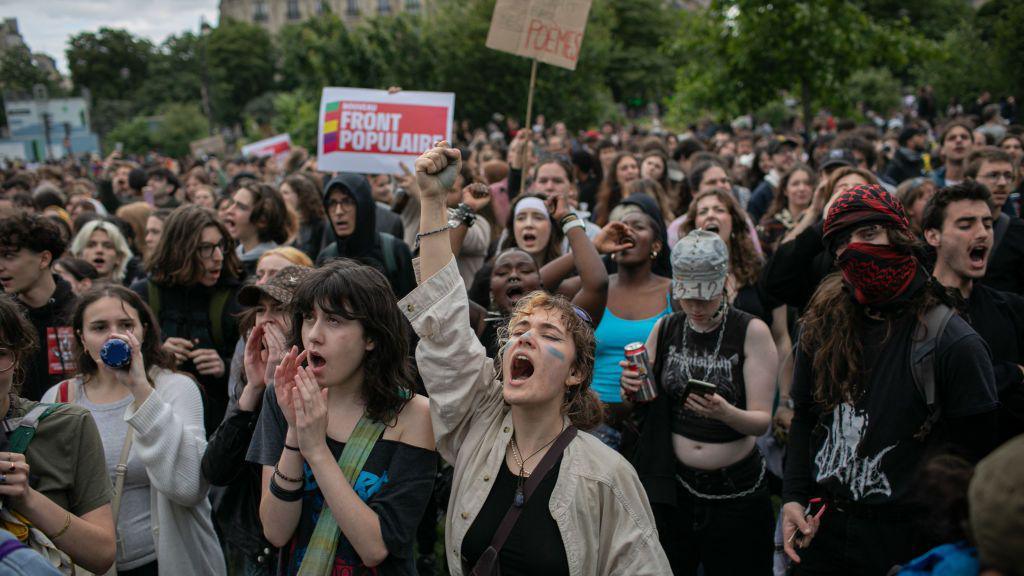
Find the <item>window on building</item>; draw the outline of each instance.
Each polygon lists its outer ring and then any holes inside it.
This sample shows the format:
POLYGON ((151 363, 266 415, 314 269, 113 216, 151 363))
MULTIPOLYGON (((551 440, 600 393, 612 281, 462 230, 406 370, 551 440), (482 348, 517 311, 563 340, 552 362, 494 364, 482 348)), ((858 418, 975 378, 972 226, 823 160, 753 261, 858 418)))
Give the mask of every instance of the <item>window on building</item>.
POLYGON ((299 2, 298 0, 288 0, 287 5, 287 20, 299 20, 301 17, 299 2))
POLYGON ((378 0, 378 12, 381 14, 387 14, 391 13, 391 7, 390 0, 378 0))
POLYGON ((317 4, 316 13, 319 15, 323 15, 329 13, 329 8, 327 4, 326 0, 318 0, 317 4))
POLYGON ((254 9, 253 20, 256 22, 266 22, 269 18, 268 6, 266 0, 257 0, 254 4, 253 11, 254 9))
POLYGON ((347 0, 347 5, 346 14, 350 16, 358 16, 360 13, 360 11, 357 0, 347 0))
POLYGON ((420 10, 422 5, 421 0, 406 0, 405 5, 405 11, 412 13, 418 13, 420 10))

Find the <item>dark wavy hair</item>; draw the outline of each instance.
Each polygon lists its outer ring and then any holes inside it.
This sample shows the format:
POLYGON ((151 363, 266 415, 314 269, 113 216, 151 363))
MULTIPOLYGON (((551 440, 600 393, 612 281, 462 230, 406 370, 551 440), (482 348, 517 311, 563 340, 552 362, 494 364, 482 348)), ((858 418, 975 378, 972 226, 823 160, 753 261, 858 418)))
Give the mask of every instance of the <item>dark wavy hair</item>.
POLYGON ((250 181, 240 188, 248 191, 252 197, 250 220, 257 230, 258 237, 261 242, 273 241, 278 244, 284 244, 295 229, 285 201, 279 191, 266 184, 250 181))
POLYGON ((121 300, 122 308, 126 305, 134 309, 139 317, 142 329, 142 355, 147 370, 155 366, 174 371, 175 367, 174 359, 162 347, 162 340, 160 326, 152 311, 137 293, 120 285, 106 284, 88 290, 79 297, 72 314, 72 328, 77 338, 75 342, 79 373, 88 376, 94 375, 98 369, 96 362, 82 344, 84 315, 88 307, 101 299, 109 297, 121 300))
MULTIPOLYGON (((812 191, 816 188, 817 180, 816 172, 809 166, 797 161, 789 171, 782 175, 778 187, 774 192, 774 196, 772 202, 764 216, 761 222, 767 222, 789 205, 786 193, 790 180, 797 174, 801 172, 805 173, 809 176, 810 184, 812 191)), ((810 199, 813 204, 814 197, 813 191, 810 199)))
MULTIPOLYGON (((864 391, 864 375, 861 369, 862 351, 861 339, 866 318, 863 307, 854 302, 845 286, 842 274, 835 272, 826 277, 818 287, 801 319, 800 349, 810 358, 814 376, 813 397, 829 411, 842 402, 856 402, 864 391)), ((912 296, 906 308, 922 322, 926 312, 940 302, 935 289, 925 287, 912 296)), ((894 246, 913 253, 917 247, 917 240, 909 233, 887 227, 890 242, 894 246)))
POLYGON ((392 425, 402 409, 415 392, 410 359, 406 322, 397 305, 397 300, 386 277, 377 269, 346 258, 338 258, 317 269, 301 282, 294 295, 291 305, 293 315, 292 336, 293 343, 303 350, 301 331, 304 316, 316 309, 361 323, 366 338, 374 342, 374 348, 364 355, 362 366, 364 377, 361 394, 366 404, 366 414, 371 419, 392 425))
POLYGON ((36 329, 28 320, 18 303, 8 294, 0 293, 0 347, 5 348, 12 354, 15 364, 12 392, 18 394, 25 377, 25 364, 32 361, 31 356, 38 344, 36 329))
MULTIPOLYGON (((174 210, 164 222, 164 228, 159 242, 146 261, 146 268, 150 275, 150 280, 162 285, 179 286, 190 286, 195 284, 202 275, 202 263, 198 251, 201 240, 202 230, 211 226, 216 227, 226 241, 231 243, 231 236, 212 210, 195 205, 184 205, 174 210)), ((241 267, 234 248, 224 251, 223 260, 222 277, 239 277, 241 267)))
POLYGON ((711 196, 718 198, 725 206, 729 213, 732 220, 732 230, 727 245, 729 256, 729 270, 736 279, 738 289, 746 286, 755 284, 758 280, 763 264, 761 256, 757 253, 750 235, 750 227, 746 213, 735 199, 730 191, 714 188, 695 195, 691 203, 685 220, 681 227, 680 238, 688 234, 696 228, 697 206, 702 199, 711 196))
POLYGON ((326 216, 320 191, 314 181, 307 175, 299 173, 288 176, 283 183, 288 185, 294 191, 298 198, 298 212, 300 223, 305 224, 323 220, 326 216))
POLYGON ((62 234, 58 225, 48 217, 23 211, 19 211, 0 219, 0 245, 16 249, 24 248, 36 253, 49 252, 51 256, 51 263, 61 257, 67 249, 68 241, 62 234))
MULTIPOLYGON (((608 223, 611 210, 623 200, 623 191, 617 179, 617 169, 620 163, 628 157, 632 157, 636 161, 635 157, 629 152, 620 152, 614 158, 609 167, 609 173, 605 174, 596 195, 595 205, 595 223, 602 226, 608 223)), ((637 164, 639 170, 639 162, 637 164)))

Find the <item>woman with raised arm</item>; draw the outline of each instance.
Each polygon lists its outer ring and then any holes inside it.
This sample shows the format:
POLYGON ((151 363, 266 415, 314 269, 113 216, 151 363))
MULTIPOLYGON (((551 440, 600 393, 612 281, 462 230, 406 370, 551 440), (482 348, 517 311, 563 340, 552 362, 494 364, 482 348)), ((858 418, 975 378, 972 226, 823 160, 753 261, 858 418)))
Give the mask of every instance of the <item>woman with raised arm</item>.
POLYGON ((461 162, 460 152, 441 142, 415 161, 422 205, 419 237, 421 241, 420 285, 399 304, 418 333, 417 362, 429 393, 437 445, 443 457, 455 466, 445 534, 448 563, 452 574, 492 574, 499 566, 502 573, 565 575, 668 574, 669 566, 654 529, 651 510, 636 474, 624 459, 594 437, 577 429, 591 429, 600 419, 601 406, 589 386, 593 366, 594 340, 592 327, 565 298, 535 291, 519 300, 509 324, 498 368, 486 355, 466 320, 468 299, 451 252, 444 199, 461 162))

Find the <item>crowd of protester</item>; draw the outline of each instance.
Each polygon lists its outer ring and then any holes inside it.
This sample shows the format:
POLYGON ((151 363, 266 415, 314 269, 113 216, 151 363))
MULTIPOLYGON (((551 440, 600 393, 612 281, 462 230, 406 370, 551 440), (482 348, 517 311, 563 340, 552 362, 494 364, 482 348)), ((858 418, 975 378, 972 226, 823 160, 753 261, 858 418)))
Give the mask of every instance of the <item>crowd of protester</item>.
POLYGON ((1024 234, 1024 131, 989 104, 973 116, 915 115, 865 125, 821 115, 805 133, 739 123, 694 125, 683 134, 606 122, 597 130, 572 131, 562 122, 519 127, 512 119, 474 128, 467 123, 395 174, 323 173, 303 148, 280 158, 168 158, 155 153, 141 157, 73 158, 32 166, 9 163, 0 176, 0 409, 6 415, 0 449, 0 563, 29 573, 298 575, 414 574, 973 574, 1024 575, 1024 234), (116 342, 129 345, 120 365, 112 361, 116 342))

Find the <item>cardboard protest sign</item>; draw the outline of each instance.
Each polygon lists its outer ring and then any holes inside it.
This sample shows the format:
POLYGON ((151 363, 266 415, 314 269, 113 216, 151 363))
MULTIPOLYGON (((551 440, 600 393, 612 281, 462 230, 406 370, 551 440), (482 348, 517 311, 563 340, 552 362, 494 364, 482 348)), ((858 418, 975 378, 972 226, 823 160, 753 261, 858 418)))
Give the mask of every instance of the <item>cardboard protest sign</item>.
POLYGON ((222 135, 217 135, 190 142, 190 150, 193 157, 200 157, 208 155, 215 155, 223 157, 226 150, 226 144, 222 135))
POLYGON ((253 156, 260 157, 272 156, 277 157, 288 153, 291 149, 292 145, 290 135, 286 133, 262 140, 243 146, 241 153, 243 157, 249 157, 253 156))
POLYGON ((486 44, 488 48, 511 53, 572 70, 576 67, 592 0, 497 0, 486 44))
POLYGON ((324 88, 320 108, 318 147, 318 169, 322 171, 342 171, 362 173, 400 173, 399 162, 404 162, 411 168, 412 162, 437 141, 448 139, 453 129, 454 93, 402 92, 390 94, 386 91, 349 88, 324 88))

